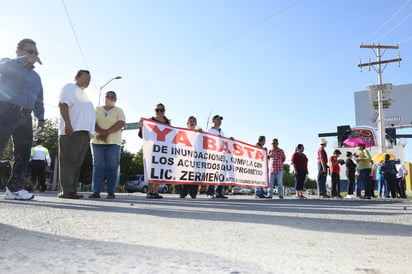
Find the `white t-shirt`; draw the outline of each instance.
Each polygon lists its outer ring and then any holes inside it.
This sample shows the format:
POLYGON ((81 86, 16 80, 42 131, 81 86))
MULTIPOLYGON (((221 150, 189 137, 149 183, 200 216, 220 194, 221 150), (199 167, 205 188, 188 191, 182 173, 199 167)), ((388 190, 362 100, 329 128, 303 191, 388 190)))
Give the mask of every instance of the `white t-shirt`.
POLYGON ((212 127, 212 129, 211 127, 208 131, 208 133, 210 133, 224 137, 224 134, 222 130, 220 129, 218 130, 212 127))
MULTIPOLYGON (((64 103, 68 105, 69 115, 73 131, 88 131, 92 137, 95 133, 95 122, 96 122, 94 106, 87 96, 86 93, 75 84, 70 83, 65 85, 62 89, 59 95, 59 103, 64 103)), ((62 117, 60 117, 59 131, 59 135, 65 135, 65 123, 62 117)))

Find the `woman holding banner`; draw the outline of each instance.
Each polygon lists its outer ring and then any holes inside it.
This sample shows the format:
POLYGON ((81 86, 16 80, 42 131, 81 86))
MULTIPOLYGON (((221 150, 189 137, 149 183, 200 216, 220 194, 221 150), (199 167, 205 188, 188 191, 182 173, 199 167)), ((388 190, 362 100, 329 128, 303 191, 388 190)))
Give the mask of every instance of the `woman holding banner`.
MULTIPOLYGON (((198 191, 198 185, 196 184, 182 184, 180 185, 179 186, 179 190, 180 198, 185 198, 187 195, 188 193, 191 197, 191 198, 195 199, 198 191)), ((193 116, 190 116, 187 121, 187 127, 192 130, 196 130, 197 123, 197 119, 193 116)))
MULTIPOLYGON (((160 103, 155 106, 155 116, 150 119, 160 123, 164 123, 165 124, 170 125, 170 119, 168 119, 165 115, 165 106, 161 103, 160 103)), ((146 198, 151 199, 160 199, 164 198, 162 196, 158 194, 159 188, 159 183, 148 183, 148 192, 146 198)), ((142 137, 142 128, 140 127, 138 135, 141 139, 142 137)), ((140 125, 141 127, 142 123, 140 120, 140 125)))

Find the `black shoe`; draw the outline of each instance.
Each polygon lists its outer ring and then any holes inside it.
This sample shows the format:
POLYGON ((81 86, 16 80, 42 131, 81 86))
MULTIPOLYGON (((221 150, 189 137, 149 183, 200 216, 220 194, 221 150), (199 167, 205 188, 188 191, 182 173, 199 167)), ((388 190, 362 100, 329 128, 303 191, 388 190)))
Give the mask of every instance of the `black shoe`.
POLYGON ((154 193, 153 195, 154 199, 163 199, 163 196, 159 195, 158 193, 154 193))
POLYGON ((91 194, 87 197, 90 198, 100 198, 100 194, 96 192, 95 192, 91 194))
POLYGON ((59 195, 58 197, 60 198, 69 199, 81 199, 85 196, 75 193, 76 192, 71 192, 71 193, 59 195))
POLYGON ((147 199, 154 199, 155 198, 153 193, 147 193, 146 196, 147 199))
POLYGON ((219 198, 226 199, 229 197, 222 195, 224 194, 218 194, 220 195, 216 195, 215 198, 219 198))
POLYGON ((107 199, 115 199, 115 194, 113 193, 108 193, 107 195, 107 199))

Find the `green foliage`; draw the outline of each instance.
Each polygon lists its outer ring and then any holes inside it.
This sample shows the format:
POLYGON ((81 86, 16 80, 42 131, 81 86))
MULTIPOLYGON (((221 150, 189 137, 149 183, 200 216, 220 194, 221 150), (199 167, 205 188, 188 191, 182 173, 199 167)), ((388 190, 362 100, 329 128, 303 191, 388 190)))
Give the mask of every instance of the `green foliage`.
POLYGON ((120 164, 120 185, 124 185, 124 183, 130 175, 137 174, 143 174, 143 152, 142 147, 137 154, 134 154, 128 151, 124 151, 124 149, 121 153, 120 164))
POLYGON ((310 177, 306 177, 306 179, 304 183, 304 188, 307 189, 316 189, 317 187, 317 181, 309 178, 310 177))
POLYGON ((295 177, 293 173, 291 173, 290 169, 290 165, 286 164, 284 164, 284 168, 283 181, 284 186, 289 187, 293 187, 295 184, 295 177))
MULTIPOLYGON (((53 165, 55 158, 58 154, 58 120, 59 119, 55 118, 52 120, 45 120, 45 127, 43 131, 44 132, 38 133, 35 128, 34 135, 34 141, 38 140, 39 139, 43 140, 43 146, 47 148, 49 150, 50 156, 52 160, 52 165, 53 165)), ((33 122, 34 127, 36 128, 37 126, 37 122, 33 122)))
POLYGON ((13 146, 12 139, 10 138, 5 148, 1 154, 0 155, 0 159, 12 159, 13 157, 13 146))

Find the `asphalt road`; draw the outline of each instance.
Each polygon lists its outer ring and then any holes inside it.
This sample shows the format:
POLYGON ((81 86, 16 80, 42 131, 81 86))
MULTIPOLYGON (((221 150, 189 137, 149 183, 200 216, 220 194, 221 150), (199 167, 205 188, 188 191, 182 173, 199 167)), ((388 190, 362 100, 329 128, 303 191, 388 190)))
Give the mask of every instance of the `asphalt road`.
POLYGON ((0 273, 412 273, 412 200, 321 200, 317 199, 299 200, 294 198, 266 200, 256 200, 251 196, 232 196, 228 199, 207 200, 205 195, 199 195, 197 199, 181 199, 175 194, 166 194, 163 200, 147 200, 143 194, 117 194, 116 200, 107 200, 103 194, 101 199, 70 200, 57 198, 56 192, 36 193, 35 199, 30 201, 9 201, 0 199, 0 273))

